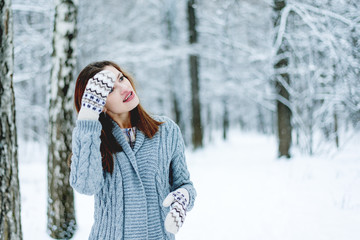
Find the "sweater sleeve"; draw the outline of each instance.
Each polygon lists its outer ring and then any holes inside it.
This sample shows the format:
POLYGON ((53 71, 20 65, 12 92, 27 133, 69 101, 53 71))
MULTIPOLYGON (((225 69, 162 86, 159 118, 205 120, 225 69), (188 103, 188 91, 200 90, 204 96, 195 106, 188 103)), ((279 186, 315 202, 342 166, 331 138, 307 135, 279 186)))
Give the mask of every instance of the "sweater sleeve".
POLYGON ((174 129, 171 136, 172 140, 172 156, 170 166, 170 178, 171 192, 179 188, 184 188, 188 191, 189 195, 189 204, 187 210, 189 211, 193 208, 195 200, 197 193, 190 178, 190 174, 187 167, 185 155, 185 145, 181 133, 180 129, 174 122, 174 129))
POLYGON ((101 189, 104 184, 104 178, 100 148, 101 139, 100 138, 102 126, 98 120, 76 120, 76 126, 73 131, 72 136, 72 151, 70 179, 70 185, 77 191, 82 194, 91 195, 95 194, 101 189))

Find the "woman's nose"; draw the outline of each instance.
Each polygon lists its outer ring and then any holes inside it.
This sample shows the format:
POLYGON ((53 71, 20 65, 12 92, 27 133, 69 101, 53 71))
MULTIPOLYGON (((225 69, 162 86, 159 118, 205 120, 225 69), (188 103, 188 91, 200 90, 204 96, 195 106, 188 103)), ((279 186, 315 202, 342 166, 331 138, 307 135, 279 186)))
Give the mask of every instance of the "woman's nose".
POLYGON ((119 84, 120 93, 121 95, 128 94, 126 93, 130 91, 127 85, 121 82, 119 84))

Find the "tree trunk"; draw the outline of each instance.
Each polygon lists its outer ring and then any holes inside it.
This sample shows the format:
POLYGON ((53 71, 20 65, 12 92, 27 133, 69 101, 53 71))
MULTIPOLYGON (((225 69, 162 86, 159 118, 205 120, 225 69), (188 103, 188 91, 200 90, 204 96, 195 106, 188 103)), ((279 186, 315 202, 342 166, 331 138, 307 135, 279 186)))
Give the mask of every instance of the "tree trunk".
POLYGON ((258 131, 264 134, 266 134, 267 133, 266 124, 264 120, 264 118, 265 118, 260 105, 257 105, 257 109, 258 113, 257 118, 258 118, 257 123, 257 127, 258 131))
POLYGON ((227 103, 224 99, 223 104, 224 111, 223 116, 223 139, 226 140, 227 138, 229 126, 229 122, 228 105, 227 103))
POLYGON ((73 190, 69 183, 69 170, 66 159, 71 152, 71 138, 73 126, 73 107, 72 96, 74 91, 72 82, 74 78, 73 74, 76 62, 75 53, 76 22, 77 8, 76 2, 69 0, 56 0, 53 39, 53 47, 50 92, 49 121, 48 171, 48 231, 51 237, 57 239, 68 239, 72 237, 75 231, 76 227, 73 190))
POLYGON ((339 141, 338 126, 338 117, 335 109, 333 114, 334 120, 334 126, 335 140, 335 144, 338 149, 339 147, 339 141))
MULTIPOLYGON (((338 125, 338 121, 337 108, 336 103, 334 103, 333 108, 333 118, 334 122, 332 132, 333 130, 334 136, 335 144, 338 149, 339 147, 339 140, 338 125)), ((336 63, 334 63, 333 66, 332 65, 334 71, 333 76, 333 85, 334 97, 336 97, 336 84, 338 80, 337 70, 336 63)))
MULTIPOLYGON (((358 19, 355 25, 351 31, 352 51, 353 59, 356 61, 358 68, 355 70, 354 79, 358 79, 354 82, 358 83, 355 85, 354 83, 352 87, 355 89, 359 89, 360 87, 360 80, 359 82, 360 76, 360 26, 360 18, 356 18, 358 19)), ((358 107, 358 110, 353 111, 351 115, 351 120, 354 127, 356 127, 359 122, 360 116, 360 110, 358 107)), ((360 105, 359 97, 355 98, 350 95, 353 100, 354 105, 360 105)))
MULTIPOLYGON (((203 136, 201 118, 201 106, 199 94, 200 92, 200 86, 198 72, 198 59, 199 57, 195 54, 190 54, 189 59, 190 72, 191 82, 192 109, 192 141, 194 149, 199 148, 203 146, 203 136)), ((188 0, 188 11, 189 41, 190 45, 194 45, 197 41, 196 20, 194 4, 195 6, 195 0, 188 0)))
MULTIPOLYGON (((181 65, 181 61, 178 57, 174 56, 170 65, 169 79, 171 91, 172 102, 173 108, 172 107, 173 113, 175 117, 175 121, 183 131, 184 129, 184 125, 182 119, 182 111, 180 98, 181 99, 183 95, 181 91, 182 88, 181 83, 182 82, 181 77, 181 71, 180 67, 181 65)), ((177 11, 176 6, 176 0, 167 0, 166 3, 166 13, 165 17, 166 27, 166 32, 167 48, 172 48, 177 46, 179 37, 178 32, 176 26, 177 11)))
POLYGON ((0 103, 1 107, 0 144, 0 228, 0 239, 13 239, 15 240, 22 239, 21 218, 21 201, 19 187, 18 166, 17 143, 17 137, 15 113, 15 100, 13 86, 13 24, 11 7, 11 0, 0 0, 0 15, 1 19, 0 32, 1 42, 0 69, 0 103))
POLYGON ((213 139, 212 138, 213 126, 211 107, 209 103, 207 106, 207 125, 206 123, 208 134, 208 142, 212 142, 213 139))
MULTIPOLYGON (((275 73, 275 83, 276 91, 279 96, 277 102, 277 116, 278 138, 279 145, 278 154, 279 157, 286 156, 284 157, 290 158, 290 154, 289 152, 291 144, 291 134, 292 130, 291 119, 291 111, 288 106, 285 105, 283 100, 285 100, 289 103, 290 98, 289 93, 278 79, 281 78, 290 86, 290 77, 288 73, 275 73)), ((286 52, 289 52, 288 46, 284 38, 277 52, 277 60, 274 65, 275 72, 278 69, 286 69, 289 63, 289 61, 286 52)), ((286 6, 286 0, 274 0, 274 27, 277 28, 280 24, 281 17, 281 13, 282 9, 286 6)), ((277 37, 275 35, 275 40, 277 37)))

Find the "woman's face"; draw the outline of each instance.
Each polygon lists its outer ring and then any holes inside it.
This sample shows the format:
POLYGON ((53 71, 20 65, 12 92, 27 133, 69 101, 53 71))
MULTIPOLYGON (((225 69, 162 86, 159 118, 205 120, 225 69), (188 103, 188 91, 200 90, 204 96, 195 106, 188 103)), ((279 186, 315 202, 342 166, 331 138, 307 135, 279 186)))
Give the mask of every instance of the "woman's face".
POLYGON ((108 70, 113 72, 115 74, 116 78, 113 89, 109 94, 106 101, 105 107, 107 112, 110 111, 110 113, 117 114, 127 113, 136 107, 139 103, 139 99, 128 79, 118 70, 112 66, 106 66, 103 70, 108 70))

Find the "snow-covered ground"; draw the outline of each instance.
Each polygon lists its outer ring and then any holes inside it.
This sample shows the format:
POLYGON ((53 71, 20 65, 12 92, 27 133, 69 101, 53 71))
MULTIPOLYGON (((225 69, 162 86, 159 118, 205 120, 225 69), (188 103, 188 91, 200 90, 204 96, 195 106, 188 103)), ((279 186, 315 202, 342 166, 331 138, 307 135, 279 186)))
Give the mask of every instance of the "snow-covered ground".
MULTIPOLYGON (((198 194, 194 209, 188 213, 186 220, 176 239, 181 240, 224 239, 237 240, 360 240, 360 136, 354 137, 350 143, 331 158, 323 156, 306 157, 296 154, 292 160, 276 159, 276 143, 273 137, 241 132, 232 132, 228 141, 224 142, 220 140, 197 152, 187 151, 187 160, 192 179, 198 194)), ((22 221, 24 240, 37 239, 52 239, 46 235, 46 200, 47 196, 46 159, 46 150, 36 145, 22 148, 20 142, 20 177, 22 206, 22 221)), ((78 240, 87 239, 92 225, 93 203, 92 197, 75 194, 78 230, 73 239, 78 240)))

